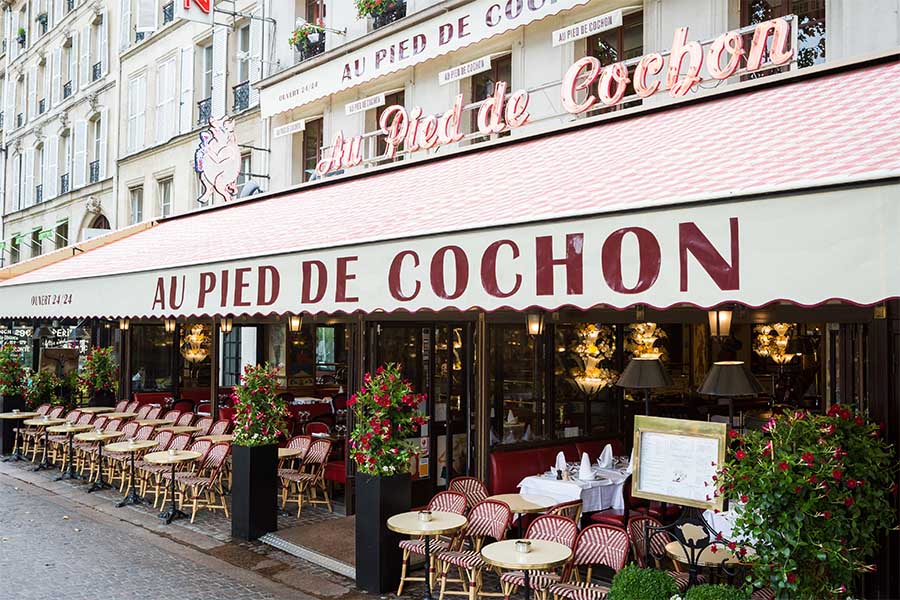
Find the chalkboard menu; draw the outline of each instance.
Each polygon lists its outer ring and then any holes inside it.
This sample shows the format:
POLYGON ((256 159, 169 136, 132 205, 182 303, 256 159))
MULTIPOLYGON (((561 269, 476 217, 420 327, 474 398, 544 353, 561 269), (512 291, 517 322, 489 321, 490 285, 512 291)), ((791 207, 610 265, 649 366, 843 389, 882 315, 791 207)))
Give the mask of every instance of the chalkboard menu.
POLYGON ((23 358, 28 358, 27 363, 30 367, 30 358, 32 351, 33 328, 29 327, 11 327, 4 325, 0 325, 0 346, 11 345, 15 348, 17 353, 23 358))

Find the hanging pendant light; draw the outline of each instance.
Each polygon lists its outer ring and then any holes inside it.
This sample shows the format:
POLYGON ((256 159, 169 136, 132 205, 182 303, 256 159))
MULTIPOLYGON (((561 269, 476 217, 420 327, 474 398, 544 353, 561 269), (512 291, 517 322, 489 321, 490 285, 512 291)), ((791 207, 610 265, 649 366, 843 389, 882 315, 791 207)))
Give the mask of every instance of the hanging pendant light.
POLYGON ((526 315, 526 324, 528 333, 533 336, 537 336, 542 334, 544 326, 544 317, 543 313, 530 313, 526 315))
POLYGON ((222 333, 227 334, 231 332, 233 327, 233 319, 230 317, 224 317, 220 322, 220 329, 222 333))
POLYGON ((123 331, 125 331, 129 330, 130 324, 130 320, 126 318, 122 319, 119 319, 119 329, 123 331))
POLYGON ((302 315, 288 315, 288 323, 290 332, 295 333, 300 332, 302 325, 302 315))
POLYGON ((710 310, 708 313, 710 332, 711 337, 722 339, 730 336, 733 311, 729 310, 724 310, 718 309, 716 310, 710 310))
POLYGON ((177 323, 175 319, 170 319, 166 318, 168 319, 164 319, 164 325, 166 333, 174 333, 176 329, 177 323))

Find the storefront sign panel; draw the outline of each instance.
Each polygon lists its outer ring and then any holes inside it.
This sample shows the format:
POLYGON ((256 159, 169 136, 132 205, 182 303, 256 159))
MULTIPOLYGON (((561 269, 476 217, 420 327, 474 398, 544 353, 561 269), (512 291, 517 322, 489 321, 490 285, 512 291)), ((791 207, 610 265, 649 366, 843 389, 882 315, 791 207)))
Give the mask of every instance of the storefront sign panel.
POLYGON ((405 29, 348 54, 342 60, 332 60, 262 89, 260 95, 262 118, 267 118, 364 83, 386 74, 393 73, 569 9, 587 4, 589 0, 505 0, 476 0, 425 22, 405 29))
POLYGON ((41 284, 0 286, 0 317, 173 316, 404 311, 452 308, 513 309, 608 306, 624 308, 639 304, 662 308, 683 303, 704 307, 730 301, 757 307, 781 299, 812 306, 836 298, 869 305, 900 295, 900 240, 893 233, 900 225, 900 209, 895 202, 898 186, 886 185, 728 203, 712 204, 496 228, 170 269, 41 284))
POLYGON ((618 27, 622 26, 622 10, 616 10, 592 18, 552 32, 552 46, 555 47, 580 39, 594 35, 618 27))
POLYGON ((489 70, 491 67, 491 56, 488 55, 458 66, 442 71, 438 75, 438 79, 439 85, 445 85, 454 81, 470 77, 475 74, 489 70))

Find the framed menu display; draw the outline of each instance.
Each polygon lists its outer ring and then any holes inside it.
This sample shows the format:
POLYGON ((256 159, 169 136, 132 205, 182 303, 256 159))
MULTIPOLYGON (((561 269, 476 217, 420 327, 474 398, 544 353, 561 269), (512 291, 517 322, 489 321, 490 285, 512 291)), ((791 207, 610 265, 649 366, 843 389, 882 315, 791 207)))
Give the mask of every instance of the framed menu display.
POLYGON ((697 508, 722 510, 723 496, 715 497, 713 478, 725 458, 727 424, 643 416, 636 416, 634 426, 634 459, 632 485, 632 496, 697 508))

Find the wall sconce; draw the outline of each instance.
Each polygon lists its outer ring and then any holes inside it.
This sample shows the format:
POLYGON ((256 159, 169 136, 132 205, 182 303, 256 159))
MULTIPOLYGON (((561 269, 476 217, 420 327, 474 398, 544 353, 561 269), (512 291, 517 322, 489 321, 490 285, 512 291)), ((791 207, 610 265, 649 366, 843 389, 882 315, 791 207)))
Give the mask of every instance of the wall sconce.
POLYGON ((300 332, 302 325, 302 315, 288 315, 288 323, 290 332, 295 333, 300 332))
POLYGON ((220 329, 223 334, 227 334, 231 332, 233 328, 233 319, 230 317, 223 317, 220 322, 220 329))
POLYGON ((710 310, 708 313, 710 332, 711 337, 721 339, 725 338, 730 336, 732 319, 732 310, 710 310))
POLYGON ((176 319, 164 319, 164 325, 166 333, 174 333, 176 329, 176 319))
POLYGON ((535 336, 542 334, 544 326, 544 317, 543 313, 528 313, 526 317, 527 330, 530 335, 535 336))
POLYGON ((123 331, 125 331, 129 330, 130 324, 130 320, 126 318, 122 319, 119 319, 119 329, 123 331))

